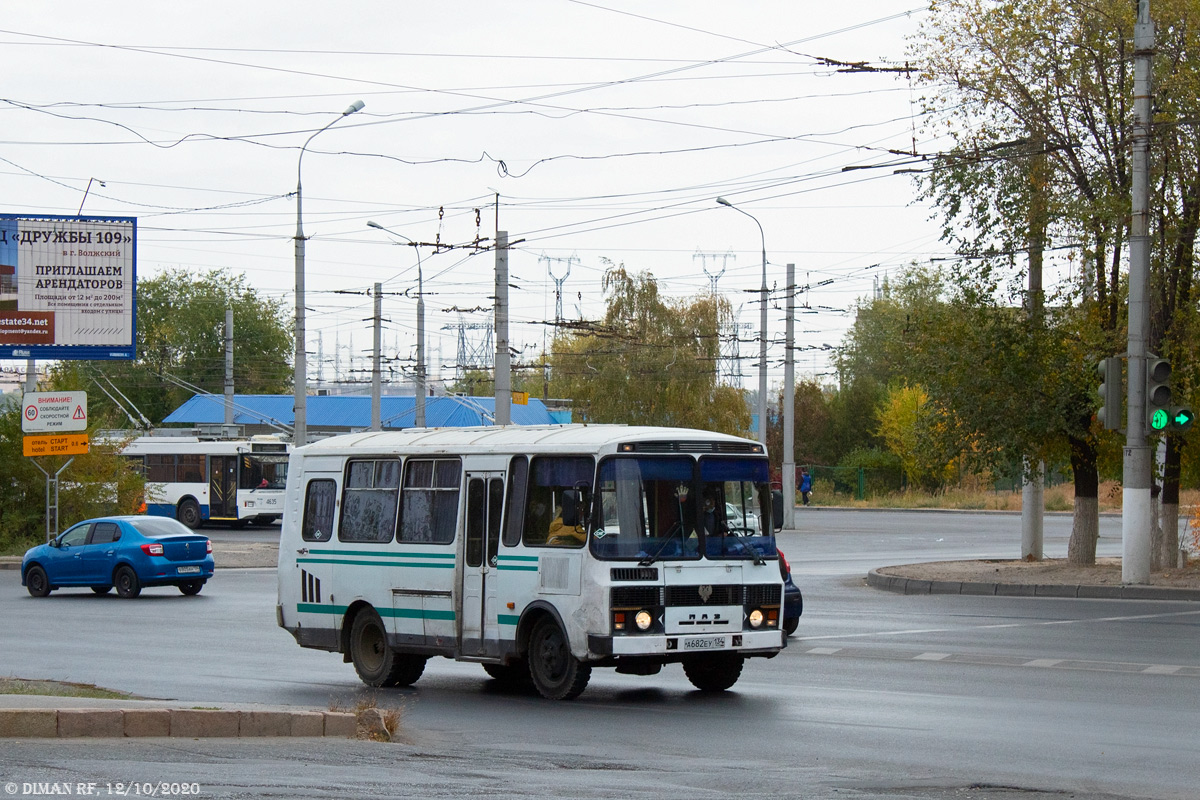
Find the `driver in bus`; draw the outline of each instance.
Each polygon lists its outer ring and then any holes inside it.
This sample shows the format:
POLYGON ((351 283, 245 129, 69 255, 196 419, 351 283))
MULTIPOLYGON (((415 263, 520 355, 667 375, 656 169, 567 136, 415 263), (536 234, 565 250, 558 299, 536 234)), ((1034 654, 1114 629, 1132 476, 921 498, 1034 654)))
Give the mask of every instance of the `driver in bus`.
POLYGON ((706 534, 711 536, 728 534, 728 527, 718 504, 717 490, 710 486, 703 490, 703 509, 701 519, 703 528, 706 534))

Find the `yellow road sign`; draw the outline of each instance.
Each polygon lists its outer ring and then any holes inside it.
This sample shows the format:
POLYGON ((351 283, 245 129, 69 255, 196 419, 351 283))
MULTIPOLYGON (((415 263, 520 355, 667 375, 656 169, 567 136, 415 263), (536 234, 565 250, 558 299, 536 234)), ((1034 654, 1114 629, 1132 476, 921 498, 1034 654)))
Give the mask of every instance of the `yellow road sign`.
POLYGON ((23 451, 25 456, 74 455, 87 453, 89 449, 89 437, 87 433, 78 434, 41 435, 24 436, 23 451))

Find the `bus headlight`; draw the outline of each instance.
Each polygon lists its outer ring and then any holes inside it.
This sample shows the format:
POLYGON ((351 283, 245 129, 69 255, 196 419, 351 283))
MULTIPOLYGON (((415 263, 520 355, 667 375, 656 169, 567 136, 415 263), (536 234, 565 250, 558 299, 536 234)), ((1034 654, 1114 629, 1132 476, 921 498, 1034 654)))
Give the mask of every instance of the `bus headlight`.
POLYGON ((647 631, 653 623, 653 617, 647 610, 639 610, 635 616, 635 623, 640 631, 647 631))
POLYGON ((763 612, 757 608, 750 612, 748 619, 751 627, 756 629, 761 627, 764 621, 764 617, 763 612))

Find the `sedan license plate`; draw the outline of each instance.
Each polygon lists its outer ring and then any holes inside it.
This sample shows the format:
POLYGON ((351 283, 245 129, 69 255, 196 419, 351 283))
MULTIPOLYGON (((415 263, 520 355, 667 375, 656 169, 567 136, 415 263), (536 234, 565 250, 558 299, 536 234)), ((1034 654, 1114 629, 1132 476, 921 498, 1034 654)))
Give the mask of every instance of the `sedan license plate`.
POLYGON ((202 569, 198 566, 182 566, 177 569, 177 574, 199 574, 202 569))
POLYGON ((726 649, 726 637, 721 636, 719 637, 697 638, 688 638, 684 640, 683 646, 685 650, 710 649, 726 649))

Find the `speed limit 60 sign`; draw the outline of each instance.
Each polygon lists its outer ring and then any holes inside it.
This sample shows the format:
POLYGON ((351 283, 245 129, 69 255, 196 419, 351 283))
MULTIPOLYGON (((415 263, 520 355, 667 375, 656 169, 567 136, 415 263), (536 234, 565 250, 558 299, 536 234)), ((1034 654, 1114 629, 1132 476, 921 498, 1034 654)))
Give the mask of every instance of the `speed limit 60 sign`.
POLYGON ((87 429, 87 392, 61 392, 57 393, 37 392, 26 392, 23 397, 22 418, 22 430, 26 433, 51 433, 75 431, 83 431, 87 429))

